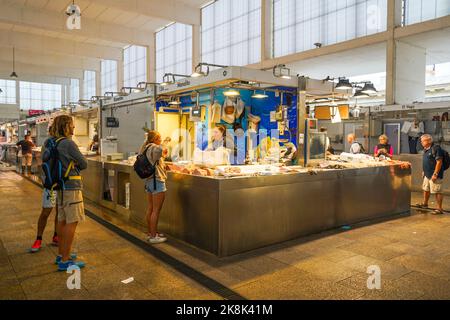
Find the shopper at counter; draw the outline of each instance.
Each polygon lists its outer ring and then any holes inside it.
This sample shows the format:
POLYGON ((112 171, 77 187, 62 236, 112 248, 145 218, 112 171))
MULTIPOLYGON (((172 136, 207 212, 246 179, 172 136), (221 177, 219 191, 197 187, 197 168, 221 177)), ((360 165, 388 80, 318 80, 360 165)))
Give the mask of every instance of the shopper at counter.
POLYGON ((429 199, 431 194, 435 194, 438 207, 439 208, 432 213, 434 214, 443 214, 442 202, 443 203, 442 185, 444 174, 443 164, 444 158, 444 152, 440 146, 433 143, 433 139, 431 135, 427 134, 423 134, 420 139, 424 149, 423 160, 423 188, 424 194, 423 203, 416 205, 422 208, 428 208, 429 199))
POLYGON ((379 138, 379 144, 375 147, 374 152, 374 157, 378 157, 383 156, 387 157, 392 158, 393 154, 393 147, 389 144, 389 140, 387 136, 383 134, 379 138))
POLYGON ((89 146, 89 151, 96 152, 98 155, 99 147, 99 138, 98 134, 95 134, 92 141, 91 142, 89 146))
MULTIPOLYGON (((57 197, 56 191, 50 190, 44 188, 42 195, 42 206, 41 213, 38 219, 37 236, 30 250, 31 254, 37 252, 41 249, 42 244, 42 240, 43 234, 47 224, 48 219, 52 211, 56 206, 56 210, 54 224, 54 232, 52 240, 52 245, 58 246, 59 242, 57 233, 58 217, 58 209, 56 205, 57 197)), ((47 146, 50 139, 54 139, 55 134, 53 125, 51 125, 49 129, 49 134, 50 138, 45 141, 42 148, 42 154, 44 154, 46 145, 47 146)))
POLYGON ((355 134, 353 133, 352 133, 347 136, 347 141, 350 146, 350 153, 355 154, 365 153, 364 146, 363 148, 362 144, 358 142, 355 134))
POLYGON ((148 203, 146 219, 147 219, 148 233, 148 242, 155 244, 164 242, 168 239, 162 234, 157 231, 157 227, 160 213, 165 200, 167 173, 165 167, 164 158, 168 154, 167 149, 163 148, 162 143, 162 139, 160 133, 151 129, 147 134, 146 139, 140 151, 141 155, 145 153, 150 163, 156 167, 156 177, 152 176, 145 181, 145 189, 147 193, 147 199, 148 203))
POLYGON ((70 266, 76 264, 79 268, 84 267, 84 263, 80 261, 73 261, 70 256, 73 240, 78 223, 84 221, 85 218, 80 171, 87 168, 87 161, 81 153, 73 140, 71 139, 74 133, 74 125, 72 117, 65 115, 61 115, 54 119, 54 132, 56 140, 62 138, 57 146, 58 156, 63 168, 63 172, 68 172, 68 178, 65 184, 65 189, 58 192, 58 228, 60 240, 59 249, 59 253, 56 259, 59 271, 66 271, 70 266))
POLYGON ((31 174, 32 156, 32 150, 35 146, 31 138, 31 134, 27 133, 29 134, 26 134, 24 140, 18 141, 17 145, 20 149, 22 157, 22 174, 25 174, 25 168, 27 168, 27 174, 29 175, 31 174))
POLYGON ((233 137, 228 136, 227 133, 226 127, 223 125, 216 125, 212 132, 212 139, 211 143, 208 148, 208 150, 210 150, 214 151, 221 147, 224 147, 231 150, 234 150, 234 144, 233 137))
POLYGON ((325 148, 327 156, 328 155, 332 155, 334 154, 334 150, 332 146, 331 145, 330 138, 328 137, 327 130, 325 127, 321 127, 319 131, 326 134, 325 148))

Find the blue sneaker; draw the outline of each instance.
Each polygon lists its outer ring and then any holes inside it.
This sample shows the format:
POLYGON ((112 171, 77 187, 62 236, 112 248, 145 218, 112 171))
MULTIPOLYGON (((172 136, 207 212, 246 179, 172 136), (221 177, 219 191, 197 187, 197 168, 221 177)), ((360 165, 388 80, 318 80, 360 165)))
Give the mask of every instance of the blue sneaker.
MULTIPOLYGON (((55 261, 55 265, 56 265, 60 264, 58 263, 62 261, 62 257, 61 255, 57 255, 55 261)), ((77 255, 76 253, 72 253, 70 256, 71 260, 75 260, 77 259, 77 255)))
POLYGON ((70 260, 66 262, 62 262, 62 261, 58 263, 58 271, 67 271, 68 268, 74 265, 78 266, 80 269, 84 267, 85 265, 85 263, 81 261, 76 261, 70 260))

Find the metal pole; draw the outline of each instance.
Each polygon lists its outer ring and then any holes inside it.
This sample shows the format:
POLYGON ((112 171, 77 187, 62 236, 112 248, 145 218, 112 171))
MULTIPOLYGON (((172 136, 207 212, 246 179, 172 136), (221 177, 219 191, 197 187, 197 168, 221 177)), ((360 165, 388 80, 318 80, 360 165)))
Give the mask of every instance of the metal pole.
POLYGON ((304 166, 305 164, 305 143, 307 138, 305 134, 306 107, 306 90, 307 78, 303 77, 298 77, 298 90, 297 113, 297 124, 298 132, 297 130, 298 135, 297 137, 298 141, 297 156, 298 164, 304 166))

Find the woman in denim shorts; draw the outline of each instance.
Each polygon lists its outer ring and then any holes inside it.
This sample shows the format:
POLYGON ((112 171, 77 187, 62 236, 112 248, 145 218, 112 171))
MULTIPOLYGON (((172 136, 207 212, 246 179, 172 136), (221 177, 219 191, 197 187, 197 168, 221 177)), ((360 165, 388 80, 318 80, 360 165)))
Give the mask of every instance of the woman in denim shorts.
POLYGON ((146 140, 141 148, 140 153, 142 154, 145 152, 150 163, 156 167, 155 173, 156 177, 153 176, 147 179, 145 183, 145 189, 147 193, 147 197, 148 205, 146 218, 148 227, 148 242, 155 244, 164 242, 168 239, 162 234, 157 231, 157 227, 160 213, 165 199, 167 174, 164 163, 164 159, 167 155, 167 150, 161 145, 162 143, 161 135, 156 131, 152 130, 147 132, 146 140))

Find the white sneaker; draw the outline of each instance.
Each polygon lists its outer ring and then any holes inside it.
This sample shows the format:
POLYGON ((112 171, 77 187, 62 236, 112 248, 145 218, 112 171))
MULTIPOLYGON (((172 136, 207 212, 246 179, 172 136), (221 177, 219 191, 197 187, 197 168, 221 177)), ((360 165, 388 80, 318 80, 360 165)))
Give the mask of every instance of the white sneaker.
POLYGON ((157 235, 158 236, 152 237, 148 237, 148 242, 152 244, 157 244, 162 243, 168 240, 166 239, 168 238, 161 237, 157 235))

